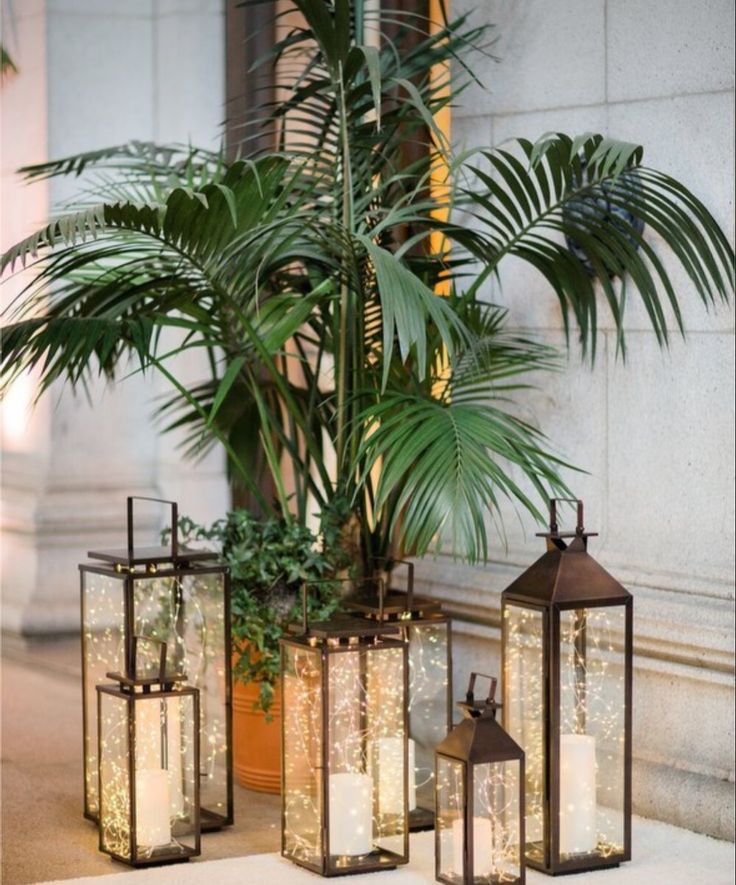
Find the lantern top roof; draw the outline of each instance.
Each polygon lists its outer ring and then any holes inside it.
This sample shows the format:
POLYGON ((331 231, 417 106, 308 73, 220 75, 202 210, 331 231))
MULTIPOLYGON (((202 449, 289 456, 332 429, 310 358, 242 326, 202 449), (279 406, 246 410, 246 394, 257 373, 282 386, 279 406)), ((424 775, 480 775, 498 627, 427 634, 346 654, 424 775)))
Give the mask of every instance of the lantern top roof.
POLYGON ((555 503, 557 499, 550 501, 550 531, 539 535, 547 539, 547 552, 537 560, 508 587, 503 592, 503 598, 539 605, 592 605, 620 604, 631 598, 631 594, 587 552, 587 539, 595 533, 585 532, 583 525, 583 501, 577 501, 578 524, 574 533, 562 533, 558 531, 555 503))
POLYGON ((503 598, 545 605, 586 604, 620 604, 631 598, 631 594, 587 552, 585 540, 577 537, 568 545, 558 539, 548 539, 548 551, 537 560, 508 587, 503 592, 503 598))
POLYGON ((289 632, 296 637, 311 637, 317 639, 348 639, 353 637, 364 638, 371 638, 379 636, 390 636, 400 633, 400 626, 371 621, 363 618, 352 617, 343 614, 339 614, 328 620, 316 622, 308 622, 305 629, 304 623, 290 625, 289 632))
POLYGON ((474 764, 481 764, 523 758, 524 754, 522 749, 501 726, 496 720, 496 711, 501 705, 496 702, 495 695, 497 681, 496 677, 485 677, 491 680, 487 698, 483 701, 476 700, 474 690, 477 677, 484 675, 473 672, 470 677, 469 685, 465 700, 457 705, 463 709, 465 718, 451 730, 447 737, 436 746, 437 753, 474 764))
POLYGON ((413 616, 431 616, 442 612, 441 604, 437 600, 396 589, 389 588, 383 599, 382 606, 378 597, 365 594, 346 600, 346 605, 353 611, 384 620, 395 620, 404 617, 409 619, 413 616))
POLYGON ((220 557, 216 552, 179 546, 175 549, 177 554, 173 555, 171 546, 153 546, 133 549, 115 549, 96 551, 90 551, 86 554, 91 559, 107 562, 113 565, 128 567, 140 565, 171 563, 176 566, 186 563, 216 560, 220 557))

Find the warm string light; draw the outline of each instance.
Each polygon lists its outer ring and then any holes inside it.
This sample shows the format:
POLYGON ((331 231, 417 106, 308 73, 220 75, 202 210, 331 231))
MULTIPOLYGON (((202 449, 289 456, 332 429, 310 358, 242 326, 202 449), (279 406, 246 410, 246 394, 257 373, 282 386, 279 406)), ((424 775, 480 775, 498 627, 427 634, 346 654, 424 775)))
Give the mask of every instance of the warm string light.
POLYGON ((406 634, 409 644, 409 735, 416 743, 416 755, 415 774, 418 805, 433 808, 434 776, 434 747, 447 735, 448 627, 446 622, 434 624, 413 624, 406 627, 406 634))
MULTIPOLYGON (((168 771, 169 790, 165 794, 171 834, 164 845, 144 845, 136 842, 137 859, 150 859, 164 847, 167 855, 177 852, 187 853, 186 837, 193 834, 193 800, 197 774, 197 765, 194 753, 194 730, 192 696, 157 698, 155 694, 139 695, 133 705, 135 720, 134 772, 129 771, 129 698, 101 692, 101 709, 100 775, 102 788, 100 821, 101 841, 103 849, 130 861, 131 811, 131 782, 143 771, 168 771)), ((150 797, 136 796, 137 814, 141 816, 141 804, 150 801, 150 797)))
MULTIPOLYGON (((623 825, 625 680, 620 637, 624 634, 625 615, 624 606, 575 609, 560 612, 560 735, 589 735, 595 742, 592 795, 595 828, 593 853, 607 857, 623 852, 623 825)), ((544 791, 545 752, 543 726, 545 719, 543 636, 542 612, 509 604, 505 609, 507 694, 509 701, 506 717, 507 730, 524 746, 526 757, 527 855, 543 863, 544 791)), ((574 808, 561 808, 561 818, 575 812, 574 808)), ((571 779, 585 777, 579 770, 570 774, 571 779)))
POLYGON ((356 848, 338 859, 337 865, 347 867, 360 863, 360 857, 380 848, 402 852, 406 822, 404 816, 404 661, 402 648, 357 644, 350 648, 327 652, 327 690, 326 731, 323 735, 322 649, 286 645, 283 679, 284 779, 285 850, 288 856, 305 863, 320 864, 322 855, 323 777, 327 778, 327 797, 354 821, 330 820, 331 854, 341 856, 340 847, 351 842, 350 827, 359 828, 366 819, 371 833, 354 832, 354 845, 359 846, 363 836, 366 852, 356 848), (322 763, 323 740, 328 742, 328 769, 324 772, 322 763), (365 797, 355 785, 365 779, 368 787, 365 797), (337 779, 347 775, 344 786, 337 779))
MULTIPOLYGON (((225 647, 225 610, 220 573, 202 575, 139 577, 133 584, 134 633, 166 642, 173 673, 186 674, 188 683, 200 689, 202 805, 225 815, 227 792, 227 737, 225 647)), ((120 579, 89 572, 85 577, 86 583, 84 619, 86 685, 87 698, 86 763, 87 806, 92 814, 98 811, 98 765, 95 686, 106 681, 106 672, 123 672, 125 664, 125 647, 122 626, 124 622, 124 589, 120 579)), ((158 570, 171 569, 171 564, 163 563, 158 570)), ((141 644, 141 655, 145 661, 146 648, 141 644)), ((157 662, 150 656, 148 666, 154 666, 157 662)))

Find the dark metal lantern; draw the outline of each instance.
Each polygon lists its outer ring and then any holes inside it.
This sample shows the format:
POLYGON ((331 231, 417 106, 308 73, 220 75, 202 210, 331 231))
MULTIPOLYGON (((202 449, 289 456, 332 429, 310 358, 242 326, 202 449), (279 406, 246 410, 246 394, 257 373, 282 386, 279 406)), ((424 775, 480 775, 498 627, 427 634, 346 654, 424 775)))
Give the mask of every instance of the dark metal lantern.
POLYGON ((151 640, 161 648, 154 675, 140 675, 138 671, 138 646, 147 637, 133 637, 130 674, 108 673, 117 685, 97 685, 99 756, 99 849, 116 859, 135 867, 183 861, 200 854, 199 691, 185 684, 185 675, 166 672, 166 644, 151 640))
POLYGON ((166 642, 169 652, 169 666, 174 677, 189 674, 190 683, 200 691, 201 729, 201 819, 204 832, 233 823, 231 676, 231 636, 228 568, 220 563, 215 552, 182 548, 177 536, 178 508, 175 502, 129 497, 127 501, 127 549, 88 552, 91 561, 80 565, 81 592, 85 817, 97 822, 99 817, 97 704, 94 691, 107 672, 131 673, 134 635, 166 642), (167 504, 171 513, 171 546, 135 548, 133 503, 141 500, 167 504))
POLYGON ((304 590, 302 624, 280 640, 282 697, 282 856, 325 877, 393 868, 408 861, 408 838, 407 647, 398 627, 356 618, 336 617, 329 621, 308 623, 306 586, 304 590))
POLYGON ((436 748, 436 766, 435 874, 438 881, 452 885, 501 885, 525 885, 524 844, 524 752, 496 721, 497 703, 495 699, 496 679, 490 676, 490 689, 486 701, 475 701, 474 690, 478 673, 472 673, 465 702, 460 704, 465 717, 436 748))
POLYGON ((407 566, 407 581, 406 592, 389 587, 383 600, 376 595, 362 594, 346 601, 346 605, 353 611, 375 621, 397 625, 408 644, 409 681, 409 822, 411 831, 430 829, 434 826, 434 752, 437 745, 448 733, 452 725, 452 672, 450 620, 438 601, 414 594, 414 564, 403 560, 391 560, 390 566, 407 566))
POLYGON ((577 525, 574 532, 559 532, 555 499, 550 502, 550 532, 539 535, 547 539, 547 552, 502 593, 502 648, 504 683, 504 723, 507 730, 524 749, 526 756, 526 856, 528 865, 553 875, 615 866, 631 858, 632 623, 634 602, 630 594, 587 553, 587 539, 594 534, 584 530, 583 503, 577 500, 577 525))

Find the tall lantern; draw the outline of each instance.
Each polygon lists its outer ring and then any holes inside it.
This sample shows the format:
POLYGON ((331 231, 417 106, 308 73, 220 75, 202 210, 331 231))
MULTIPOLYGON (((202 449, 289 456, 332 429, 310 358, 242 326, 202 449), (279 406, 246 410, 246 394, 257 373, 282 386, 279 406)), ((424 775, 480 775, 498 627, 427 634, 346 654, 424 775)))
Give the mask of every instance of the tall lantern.
POLYGON ((408 861, 407 654, 400 628, 342 616, 329 621, 308 623, 306 586, 302 624, 281 640, 282 718, 282 856, 325 877, 392 868, 408 861))
POLYGON ((414 564, 403 560, 392 560, 391 565, 407 566, 407 583, 406 592, 389 587, 383 600, 362 594, 345 602, 352 611, 376 621, 399 626, 408 645, 409 677, 409 824, 412 831, 430 829, 434 826, 434 751, 439 742, 445 738, 452 725, 452 677, 450 620, 435 599, 414 595, 414 564))
POLYGON ((499 706, 495 700, 496 679, 491 677, 490 690, 485 701, 477 702, 474 695, 475 680, 480 674, 472 673, 465 702, 460 704, 465 717, 438 746, 436 752, 436 785, 435 870, 437 880, 450 885, 525 885, 524 851, 524 752, 496 721, 496 712, 499 706))
POLYGON ((166 644, 154 641, 161 649, 152 674, 147 667, 141 675, 138 669, 138 644, 146 637, 133 637, 131 670, 128 674, 108 673, 117 685, 97 685, 99 744, 99 848, 114 858, 135 867, 186 860, 200 854, 199 691, 185 684, 186 676, 166 672, 166 644))
POLYGON ((177 535, 178 508, 175 502, 131 497, 127 499, 127 549, 87 553, 92 561, 80 565, 81 591, 85 816, 95 822, 99 820, 97 705, 94 691, 108 672, 130 673, 135 634, 167 643, 169 650, 169 665, 174 676, 188 675, 189 682, 200 692, 201 822, 205 832, 233 823, 231 683, 231 647, 228 569, 218 561, 217 553, 180 547, 177 535), (134 541, 133 502, 141 500, 167 504, 171 511, 171 546, 136 548, 134 541))
POLYGON ((577 501, 577 526, 575 532, 558 531, 555 499, 550 502, 550 531, 539 536, 547 538, 547 552, 502 593, 502 646, 504 681, 505 727, 526 752, 526 853, 528 865, 553 875, 615 866, 631 858, 632 596, 587 553, 587 540, 593 533, 584 532, 582 501, 577 501))

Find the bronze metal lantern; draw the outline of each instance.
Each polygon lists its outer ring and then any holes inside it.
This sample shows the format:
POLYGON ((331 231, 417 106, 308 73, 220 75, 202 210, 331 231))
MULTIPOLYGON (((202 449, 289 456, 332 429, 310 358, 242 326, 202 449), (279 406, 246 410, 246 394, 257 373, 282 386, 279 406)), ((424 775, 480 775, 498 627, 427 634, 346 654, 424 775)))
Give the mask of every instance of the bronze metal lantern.
POLYGON ((185 684, 185 675, 166 672, 166 644, 152 641, 161 651, 152 668, 144 667, 139 671, 139 645, 146 637, 133 637, 131 671, 127 674, 107 673, 118 684, 97 686, 99 745, 99 848, 114 858, 135 867, 183 861, 200 854, 199 691, 185 684))
MULTIPOLYGON (((403 560, 393 560, 388 564, 407 566, 406 592, 389 587, 383 599, 363 593, 345 602, 352 611, 374 620, 399 626, 408 646, 409 678, 409 824, 412 831, 431 829, 434 825, 434 751, 439 742, 445 738, 452 725, 452 684, 451 631, 450 620, 436 600, 414 594, 414 564, 403 560)), ((387 560, 375 560, 382 565, 387 560)))
POLYGON ((135 634, 165 642, 169 650, 169 666, 174 675, 188 674, 191 685, 200 691, 201 729, 201 814, 203 831, 217 829, 233 822, 230 607, 228 570, 213 552, 183 548, 177 541, 177 503, 155 499, 127 498, 127 548, 88 553, 92 561, 80 565, 81 591, 85 816, 94 821, 99 819, 97 705, 94 691, 108 672, 130 673, 135 634), (166 504, 171 511, 171 542, 169 546, 137 548, 134 542, 133 505, 140 500, 166 504))
POLYGON ((504 683, 504 723, 507 730, 524 749, 526 756, 526 856, 528 865, 553 875, 615 866, 631 858, 632 596, 587 553, 587 543, 592 534, 584 530, 582 501, 577 501, 577 526, 574 532, 559 532, 554 499, 550 505, 550 531, 539 536, 547 538, 547 552, 502 593, 502 648, 504 683))
POLYGON ((490 690, 485 701, 476 701, 474 691, 476 679, 480 674, 472 673, 465 702, 459 704, 466 716, 436 748, 436 784, 435 871, 437 880, 450 885, 525 885, 524 842, 524 752, 496 721, 496 712, 499 706, 495 700, 496 679, 490 676, 490 690))
POLYGON ((398 628, 357 618, 336 617, 328 621, 308 623, 306 587, 304 587, 303 621, 292 634, 281 638, 282 726, 282 856, 325 877, 393 868, 408 861, 407 647, 398 628))

